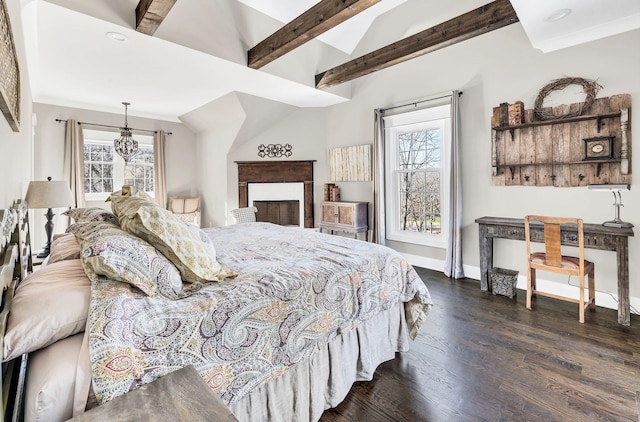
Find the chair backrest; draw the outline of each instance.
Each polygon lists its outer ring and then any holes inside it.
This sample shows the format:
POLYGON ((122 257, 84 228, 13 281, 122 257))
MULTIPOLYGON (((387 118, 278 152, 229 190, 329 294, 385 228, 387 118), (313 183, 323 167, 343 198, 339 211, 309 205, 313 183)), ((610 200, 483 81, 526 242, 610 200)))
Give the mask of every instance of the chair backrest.
POLYGON ((201 226, 200 197, 188 197, 169 197, 168 210, 172 212, 180 221, 192 223, 198 226, 201 226))
POLYGON ((256 207, 242 207, 244 208, 239 208, 229 211, 232 216, 235 224, 251 222, 256 222, 256 215, 257 211, 258 211, 256 207))
POLYGON ((543 223, 544 240, 545 248, 545 262, 547 266, 561 267, 562 263, 561 239, 561 226, 565 224, 575 224, 577 227, 577 233, 580 264, 581 269, 584 265, 584 241, 583 220, 579 218, 563 217, 554 217, 534 215, 529 215, 525 217, 525 236, 527 252, 527 256, 531 257, 531 237, 530 222, 535 221, 543 223))
POLYGON ((200 197, 189 197, 184 196, 180 197, 170 197, 168 207, 169 210, 176 214, 186 214, 195 212, 200 211, 200 197))

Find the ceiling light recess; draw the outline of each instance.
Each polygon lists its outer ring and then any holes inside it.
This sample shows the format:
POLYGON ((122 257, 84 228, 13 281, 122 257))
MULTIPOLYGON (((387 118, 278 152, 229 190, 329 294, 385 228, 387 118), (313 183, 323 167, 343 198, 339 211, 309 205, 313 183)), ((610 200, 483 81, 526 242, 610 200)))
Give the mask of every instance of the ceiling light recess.
POLYGON ((116 32, 107 32, 106 35, 109 38, 115 41, 124 42, 128 41, 128 38, 124 35, 120 33, 116 32))
POLYGON ((564 8, 566 9, 560 9, 555 11, 548 15, 546 19, 544 19, 548 22, 555 22, 563 19, 567 17, 572 13, 572 9, 564 8))

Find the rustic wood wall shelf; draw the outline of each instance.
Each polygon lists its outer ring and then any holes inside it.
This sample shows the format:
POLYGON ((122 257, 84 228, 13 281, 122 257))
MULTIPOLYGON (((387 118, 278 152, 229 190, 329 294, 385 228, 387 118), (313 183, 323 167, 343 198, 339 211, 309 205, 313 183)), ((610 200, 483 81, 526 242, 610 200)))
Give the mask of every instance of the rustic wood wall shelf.
MULTIPOLYGON (((555 124, 566 123, 570 123, 588 120, 599 120, 607 118, 620 117, 622 113, 617 112, 615 113, 611 113, 596 115, 586 115, 567 118, 550 120, 540 121, 535 121, 514 125, 499 127, 493 127, 492 129, 499 131, 519 129, 531 127, 543 126, 555 124)), ((598 127, 600 127, 602 123, 598 123, 598 127)))
MULTIPOLYGON (((631 97, 627 93, 606 98, 596 99, 588 115, 540 121, 536 121, 532 110, 525 110, 523 123, 514 125, 492 126, 492 173, 494 185, 554 186, 559 187, 585 186, 591 184, 618 183, 631 184, 631 144, 630 111, 631 97), (613 137, 611 158, 586 158, 584 139, 604 136, 613 137)), ((577 109, 582 103, 553 107, 553 113, 559 115, 577 109)))

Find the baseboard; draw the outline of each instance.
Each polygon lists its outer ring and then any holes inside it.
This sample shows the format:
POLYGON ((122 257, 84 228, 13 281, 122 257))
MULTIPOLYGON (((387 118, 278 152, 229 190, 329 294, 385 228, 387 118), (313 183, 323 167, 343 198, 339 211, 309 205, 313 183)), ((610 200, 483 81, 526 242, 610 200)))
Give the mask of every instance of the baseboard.
MULTIPOLYGON (((543 291, 558 295, 572 297, 578 297, 579 288, 575 286, 538 278, 537 279, 538 287, 543 291)), ((401 253, 411 265, 436 271, 444 272, 445 262, 441 260, 409 254, 401 253)), ((601 307, 618 310, 618 297, 617 293, 613 293, 596 291, 596 304, 601 307)), ((480 280, 480 268, 476 266, 463 265, 463 269, 465 273, 465 277, 476 280, 480 280)), ((640 298, 634 297, 630 297, 631 313, 640 314, 637 310, 640 310, 640 298)), ((517 288, 526 291, 526 275, 519 274, 517 280, 517 288)))

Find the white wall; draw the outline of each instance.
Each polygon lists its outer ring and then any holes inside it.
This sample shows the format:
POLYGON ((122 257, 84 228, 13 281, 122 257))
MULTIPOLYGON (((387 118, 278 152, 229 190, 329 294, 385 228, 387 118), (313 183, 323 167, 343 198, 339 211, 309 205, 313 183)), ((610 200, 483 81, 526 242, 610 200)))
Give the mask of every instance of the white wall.
POLYGON ((28 72, 24 49, 24 40, 22 24, 20 17, 20 3, 15 2, 5 2, 7 7, 12 28, 14 41, 17 54, 20 72, 21 97, 20 112, 20 132, 13 132, 4 116, 0 112, 0 181, 0 210, 10 207, 14 200, 25 197, 28 184, 31 179, 32 165, 31 157, 32 151, 32 107, 31 94, 28 81, 28 72))
MULTIPOLYGON (((314 198, 315 206, 314 215, 316 228, 319 221, 319 203, 323 198, 323 185, 328 179, 328 151, 325 145, 326 141, 326 121, 327 109, 300 109, 266 129, 260 134, 248 140, 236 141, 229 153, 227 161, 228 196, 227 200, 229 210, 236 208, 238 204, 238 173, 236 161, 258 161, 315 160, 314 167, 314 198), (260 144, 290 144, 292 148, 292 156, 279 158, 259 158, 257 149, 260 144)), ((231 218, 227 216, 227 223, 231 223, 231 218)))
MULTIPOLYGON (((359 135, 367 140, 373 137, 372 112, 374 108, 409 102, 436 93, 458 89, 464 92, 461 99, 463 190, 463 260, 470 276, 479 276, 478 230, 474 219, 485 216, 521 217, 531 213, 582 217, 587 222, 601 222, 613 218, 612 199, 609 194, 592 192, 584 188, 520 187, 492 187, 490 160, 490 120, 493 107, 502 102, 524 101, 526 108, 532 108, 539 89, 551 80, 567 76, 579 76, 596 80, 604 87, 598 96, 603 97, 624 93, 632 94, 632 108, 640 108, 640 47, 640 31, 635 31, 551 53, 544 54, 532 48, 520 25, 516 24, 360 79, 354 83, 353 91, 357 93, 351 102, 333 107, 328 120, 327 148, 359 135)), ((617 282, 615 253, 587 250, 586 257, 596 262, 596 282, 598 290, 617 293, 617 282)), ((495 241, 495 265, 524 271, 524 242, 495 241)), ((633 259, 640 249, 638 237, 630 239, 630 290, 633 297, 640 298, 640 262, 633 259)), ((633 189, 623 194, 622 218, 640 226, 636 210, 640 208, 640 191, 633 189)), ((442 251, 392 243, 393 247, 416 256, 439 260, 443 257, 442 251)), ((554 99, 558 103, 575 102, 575 97, 564 98, 560 92, 554 99)), ((632 129, 632 138, 640 139, 640 131, 632 129)), ((638 163, 637 153, 632 162, 638 163)))
MULTIPOLYGON (((519 23, 443 49, 358 79, 352 82, 352 101, 329 108, 321 118, 317 110, 303 110, 274 124, 261 135, 243 142, 243 147, 233 149, 229 156, 229 202, 237 197, 237 188, 230 182, 234 171, 233 160, 256 160, 257 144, 290 142, 294 147, 294 159, 316 158, 316 201, 322 197, 322 184, 328 182, 327 149, 334 147, 371 143, 373 139, 373 110, 402 104, 454 89, 461 90, 463 187, 463 259, 468 276, 479 277, 478 229, 474 219, 484 216, 521 217, 530 213, 577 216, 588 222, 601 222, 613 218, 612 199, 609 194, 593 192, 583 188, 524 187, 492 187, 490 160, 490 120, 493 107, 502 102, 524 101, 526 108, 531 108, 539 90, 549 81, 566 76, 577 76, 597 80, 603 87, 598 98, 629 92, 633 98, 632 109, 640 109, 640 31, 635 31, 546 54, 532 48, 519 23), (311 149, 299 155, 301 144, 311 149), (323 126, 326 131, 319 133, 314 129, 323 126)), ((596 262, 596 284, 598 290, 617 294, 616 253, 586 250, 586 258, 596 262)), ((495 265, 520 271, 522 287, 525 264, 524 242, 497 240, 495 247, 495 265)), ((416 264, 436 268, 443 268, 444 250, 393 242, 389 245, 408 255, 416 264)), ((640 252, 640 238, 630 238, 630 289, 633 306, 640 308, 640 261, 633 259, 640 252)), ((371 182, 340 182, 342 200, 372 201, 371 182)), ((631 191, 623 193, 622 218, 639 226, 640 190, 633 186, 631 191)), ((552 95, 545 105, 582 101, 583 96, 577 97, 574 89, 552 95)), ((599 304, 615 307, 615 303, 608 294, 598 294, 599 304)), ((557 280, 554 288, 560 290, 566 287, 567 279, 557 280)), ((640 139, 640 131, 632 126, 632 138, 640 139)), ((631 167, 636 168, 639 159, 636 153, 631 167)), ((632 179, 638 184, 638 175, 632 179)))

